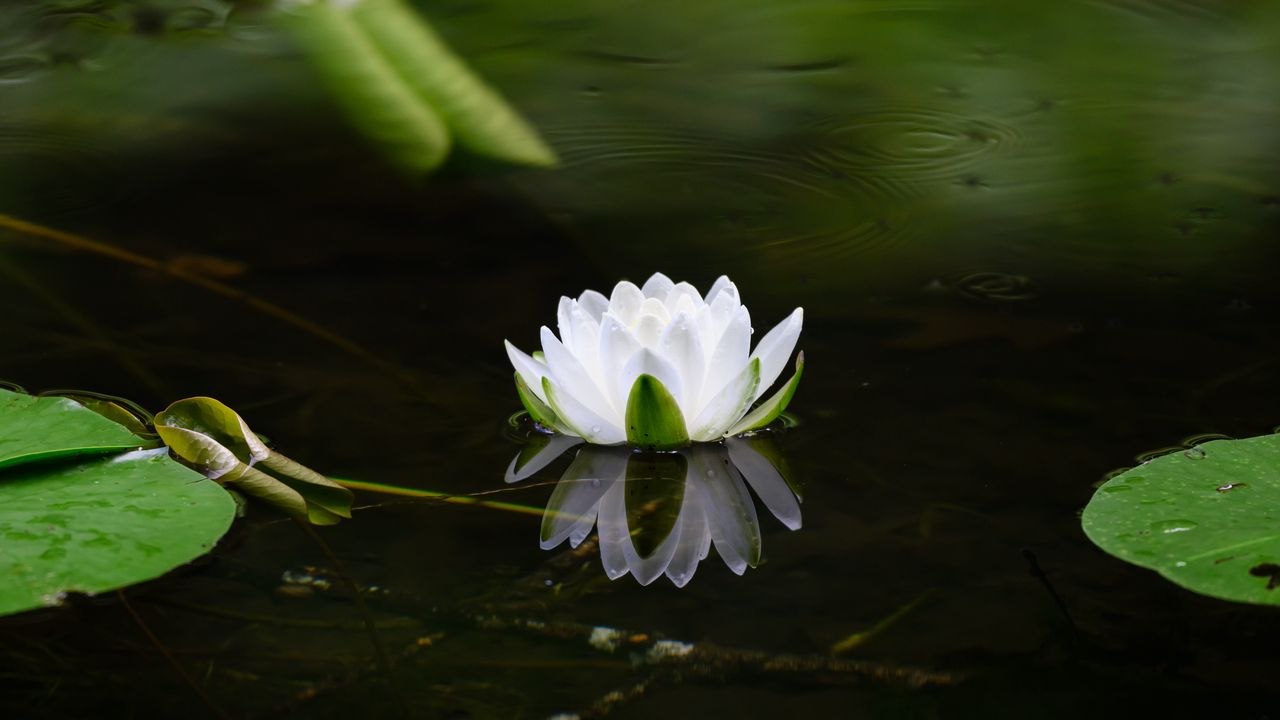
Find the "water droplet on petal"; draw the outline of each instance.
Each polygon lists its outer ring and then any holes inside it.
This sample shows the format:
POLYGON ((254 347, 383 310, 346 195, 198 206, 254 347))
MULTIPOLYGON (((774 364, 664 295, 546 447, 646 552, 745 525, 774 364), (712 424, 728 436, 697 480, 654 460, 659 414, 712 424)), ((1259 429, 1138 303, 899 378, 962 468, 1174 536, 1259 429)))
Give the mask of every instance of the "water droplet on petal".
POLYGON ((591 430, 593 434, 599 434, 601 431, 601 427, 597 425, 593 425, 595 426, 592 426, 591 430))

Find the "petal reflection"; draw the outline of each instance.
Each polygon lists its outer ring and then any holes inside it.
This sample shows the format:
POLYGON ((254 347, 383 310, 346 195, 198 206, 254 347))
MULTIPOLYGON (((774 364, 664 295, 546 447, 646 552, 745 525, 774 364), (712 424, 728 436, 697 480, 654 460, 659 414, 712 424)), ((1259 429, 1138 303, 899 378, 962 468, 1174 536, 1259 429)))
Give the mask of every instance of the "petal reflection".
POLYGON ((509 483, 524 479, 546 467, 560 453, 575 454, 547 502, 540 534, 540 547, 550 550, 567 540, 575 548, 596 529, 602 568, 611 580, 629 574, 645 586, 664 574, 676 587, 685 587, 713 546, 730 570, 739 575, 761 563, 763 534, 752 493, 787 529, 795 530, 801 526, 800 500, 780 470, 781 461, 765 437, 748 438, 734 438, 720 444, 698 444, 673 453, 644 453, 625 447, 606 447, 577 443, 548 443, 524 461, 513 461, 507 475, 509 483))

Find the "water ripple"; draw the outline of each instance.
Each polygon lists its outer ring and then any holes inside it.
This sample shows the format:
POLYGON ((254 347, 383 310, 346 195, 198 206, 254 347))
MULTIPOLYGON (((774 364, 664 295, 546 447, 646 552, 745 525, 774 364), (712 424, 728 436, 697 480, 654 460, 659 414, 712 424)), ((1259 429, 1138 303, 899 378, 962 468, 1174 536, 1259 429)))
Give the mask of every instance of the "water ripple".
POLYGON ((105 148, 75 135, 0 124, 0 166, 4 171, 0 176, 0 206, 11 211, 19 210, 15 204, 65 212, 100 206, 117 200, 126 195, 131 185, 124 170, 124 161, 105 148), (85 192, 88 187, 94 188, 94 192, 85 192))
POLYGON ((993 154, 1017 145, 1019 132, 1012 126, 993 119, 968 117, 933 108, 883 108, 859 113, 854 117, 821 121, 811 130, 816 144, 806 154, 807 163, 835 172, 867 174, 923 182, 955 180, 965 172, 993 154))
POLYGON ((776 251, 791 262, 853 256, 888 247, 904 239, 909 223, 902 208, 920 195, 910 181, 893 175, 868 173, 855 165, 834 161, 803 152, 792 139, 778 140, 763 147, 674 128, 643 128, 618 126, 548 129, 546 134, 562 158, 562 169, 578 186, 614 185, 610 178, 646 177, 646 186, 656 193, 674 192, 676 187, 697 187, 695 201, 728 204, 736 209, 737 229, 762 249, 776 251))

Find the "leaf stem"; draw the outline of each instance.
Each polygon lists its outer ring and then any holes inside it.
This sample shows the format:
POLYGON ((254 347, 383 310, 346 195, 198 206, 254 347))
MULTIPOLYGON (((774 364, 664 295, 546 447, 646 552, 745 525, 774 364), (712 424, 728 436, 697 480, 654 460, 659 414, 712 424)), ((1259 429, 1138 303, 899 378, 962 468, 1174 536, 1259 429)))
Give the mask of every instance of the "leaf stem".
POLYGON ((169 650, 154 633, 128 601, 124 592, 118 589, 116 595, 121 604, 128 613, 135 624, 171 667, 174 671, 184 682, 200 699, 213 715, 220 720, 229 720, 230 716, 223 712, 177 661, 169 650))

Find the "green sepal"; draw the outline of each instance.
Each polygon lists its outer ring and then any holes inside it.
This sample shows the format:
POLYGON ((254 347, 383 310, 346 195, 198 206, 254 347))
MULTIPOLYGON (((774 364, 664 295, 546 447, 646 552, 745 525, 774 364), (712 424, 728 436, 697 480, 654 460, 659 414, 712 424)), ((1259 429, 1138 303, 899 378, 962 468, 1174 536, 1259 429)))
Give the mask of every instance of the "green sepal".
POLYGON ((558 419, 556 413, 535 394, 523 379, 517 371, 514 375, 518 395, 525 409, 533 420, 545 427, 554 429, 558 427, 558 419))
POLYGON ((627 436, 629 443, 651 450, 669 450, 688 446, 690 441, 681 409, 669 391, 656 377, 646 374, 640 374, 630 390, 625 415, 627 436))
POLYGON ((786 409, 793 397, 800 381, 804 367, 804 354, 802 350, 797 356, 795 373, 774 395, 751 411, 729 430, 725 433, 726 437, 739 434, 764 427, 779 417, 786 409))

